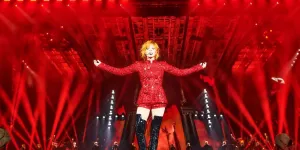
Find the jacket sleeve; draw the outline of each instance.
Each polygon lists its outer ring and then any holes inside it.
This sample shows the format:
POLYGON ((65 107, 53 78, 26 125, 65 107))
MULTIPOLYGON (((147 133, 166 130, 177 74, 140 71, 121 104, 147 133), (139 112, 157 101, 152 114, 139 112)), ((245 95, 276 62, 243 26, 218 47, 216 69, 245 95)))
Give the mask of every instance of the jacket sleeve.
POLYGON ((103 63, 102 63, 97 67, 103 70, 113 74, 116 75, 123 76, 133 73, 137 71, 137 63, 135 63, 123 68, 119 68, 113 67, 103 63))
POLYGON ((194 66, 190 68, 184 69, 180 69, 168 64, 169 63, 163 62, 163 63, 162 67, 163 66, 165 71, 173 75, 178 76, 185 76, 201 70, 203 69, 201 65, 199 64, 194 66))

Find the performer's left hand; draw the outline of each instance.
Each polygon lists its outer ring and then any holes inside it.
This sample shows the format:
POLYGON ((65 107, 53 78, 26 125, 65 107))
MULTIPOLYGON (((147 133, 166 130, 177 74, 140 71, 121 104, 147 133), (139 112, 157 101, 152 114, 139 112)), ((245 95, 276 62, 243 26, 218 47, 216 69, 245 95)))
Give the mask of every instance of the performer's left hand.
POLYGON ((205 67, 206 69, 207 64, 205 61, 204 63, 200 63, 200 64, 204 70, 205 67))

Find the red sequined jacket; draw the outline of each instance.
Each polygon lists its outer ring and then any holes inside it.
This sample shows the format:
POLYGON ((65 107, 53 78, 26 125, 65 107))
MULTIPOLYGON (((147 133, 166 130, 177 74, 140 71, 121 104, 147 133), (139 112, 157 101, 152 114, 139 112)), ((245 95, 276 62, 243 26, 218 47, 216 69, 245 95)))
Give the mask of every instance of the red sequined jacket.
POLYGON ((149 61, 138 61, 133 64, 129 66, 122 68, 118 68, 112 67, 103 63, 101 63, 98 67, 104 70, 113 74, 122 76, 137 72, 139 73, 140 80, 142 87, 140 91, 139 96, 137 102, 138 105, 143 104, 167 104, 167 100, 162 85, 163 76, 164 72, 165 71, 176 76, 183 76, 188 75, 197 71, 199 71, 203 69, 201 65, 197 65, 193 67, 186 69, 179 69, 170 65, 165 62, 157 61, 153 61, 152 63, 149 61))

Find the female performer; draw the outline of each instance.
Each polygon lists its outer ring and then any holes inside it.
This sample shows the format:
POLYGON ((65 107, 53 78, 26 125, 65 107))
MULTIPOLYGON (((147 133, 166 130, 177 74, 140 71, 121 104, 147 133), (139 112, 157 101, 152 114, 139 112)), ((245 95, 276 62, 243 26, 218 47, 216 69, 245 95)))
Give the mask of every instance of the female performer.
POLYGON ((194 72, 202 70, 206 67, 206 63, 199 63, 201 64, 188 69, 179 69, 174 67, 170 65, 165 62, 156 61, 159 56, 159 47, 157 43, 151 40, 144 43, 141 48, 141 56, 145 61, 138 61, 131 65, 124 68, 115 68, 105 64, 98 60, 94 60, 94 64, 98 67, 113 74, 122 76, 130 74, 138 71, 142 88, 141 88, 137 102, 138 107, 136 114, 136 133, 138 144, 140 150, 146 150, 145 132, 146 126, 146 121, 148 118, 151 109, 152 114, 152 118, 150 140, 150 150, 156 150, 157 148, 159 132, 160 127, 167 102, 166 96, 164 91, 162 87, 162 83, 164 71, 177 76, 181 76, 188 75, 194 72))

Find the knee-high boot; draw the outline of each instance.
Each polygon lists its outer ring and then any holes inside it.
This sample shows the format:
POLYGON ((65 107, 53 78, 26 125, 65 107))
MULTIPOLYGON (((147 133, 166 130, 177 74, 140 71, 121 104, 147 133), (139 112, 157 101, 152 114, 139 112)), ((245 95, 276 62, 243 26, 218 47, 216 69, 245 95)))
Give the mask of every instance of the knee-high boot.
POLYGON ((154 119, 152 120, 151 127, 150 144, 150 150, 155 150, 157 149, 158 141, 159 134, 160 130, 160 128, 162 121, 162 117, 160 116, 154 116, 154 119))
POLYGON ((146 150, 146 146, 145 133, 146 125, 146 121, 142 119, 140 114, 137 114, 136 117, 136 133, 138 144, 140 150, 146 150))

